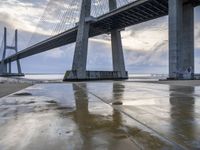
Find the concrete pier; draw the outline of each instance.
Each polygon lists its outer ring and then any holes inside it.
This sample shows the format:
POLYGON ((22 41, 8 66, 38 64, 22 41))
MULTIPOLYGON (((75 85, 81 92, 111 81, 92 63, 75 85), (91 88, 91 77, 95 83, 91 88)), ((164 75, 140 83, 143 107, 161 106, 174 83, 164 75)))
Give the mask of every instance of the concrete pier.
POLYGON ((4 36, 3 47, 4 45, 3 49, 3 53, 2 60, 0 66, 0 75, 1 75, 7 72, 7 65, 3 60, 5 59, 6 55, 7 40, 7 30, 8 29, 4 28, 4 36))
POLYGON ((77 75, 77 78, 82 79, 84 79, 86 76, 86 71, 87 55, 88 47, 89 29, 90 25, 89 23, 85 21, 87 17, 91 16, 90 15, 91 7, 91 0, 82 0, 81 12, 79 24, 77 36, 76 42, 75 51, 72 68, 73 71, 76 71, 77 75))
POLYGON ((2 61, 0 65, 0 76, 6 73, 7 71, 7 64, 6 64, 2 61))
POLYGON ((65 75, 63 80, 65 81, 70 80, 85 80, 88 78, 86 74, 87 59, 88 49, 88 42, 89 36, 90 22, 85 21, 90 17, 91 9, 91 0, 82 0, 81 10, 77 36, 75 50, 73 61, 72 69, 71 71, 67 71, 65 75))
POLYGON ((64 81, 74 81, 81 80, 79 81, 86 80, 112 80, 116 79, 114 80, 121 79, 127 79, 128 75, 127 71, 126 73, 125 71, 126 75, 120 73, 122 72, 118 71, 85 71, 85 76, 84 78, 80 78, 78 77, 78 73, 75 71, 67 71, 65 74, 64 81), (66 78, 67 76, 67 80, 66 78))
POLYGON ((194 7, 191 1, 175 0, 169 0, 169 76, 170 78, 179 79, 184 79, 188 71, 189 71, 191 75, 189 78, 191 79, 193 78, 194 70, 194 7))

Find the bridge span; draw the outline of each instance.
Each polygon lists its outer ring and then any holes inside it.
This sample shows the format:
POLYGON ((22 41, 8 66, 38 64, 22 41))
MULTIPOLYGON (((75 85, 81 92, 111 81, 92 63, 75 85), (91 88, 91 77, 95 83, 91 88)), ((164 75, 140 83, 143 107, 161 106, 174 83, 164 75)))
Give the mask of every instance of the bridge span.
MULTIPOLYGON (((91 0, 82 0, 80 20, 77 26, 71 29, 52 37, 38 43, 4 59, 0 62, 2 67, 0 68, 5 68, 9 63, 55 48, 76 42, 76 44, 72 71, 66 71, 65 80, 69 80, 99 79, 119 79, 117 78, 125 79, 128 77, 125 68, 122 48, 120 30, 130 26, 134 25, 164 16, 169 15, 169 40, 170 44, 169 51, 169 74, 170 78, 182 78, 183 74, 182 73, 188 68, 194 71, 194 7, 200 5, 200 0, 138 0, 130 3, 117 9, 117 5, 116 0, 109 0, 109 4, 110 12, 98 17, 94 17, 90 16, 91 6, 91 0), (87 50, 88 38, 100 35, 110 33, 112 42, 113 66, 113 72, 92 72, 86 71, 87 50)), ((1 69, 6 71, 0 73, 7 73, 6 69, 1 69)))

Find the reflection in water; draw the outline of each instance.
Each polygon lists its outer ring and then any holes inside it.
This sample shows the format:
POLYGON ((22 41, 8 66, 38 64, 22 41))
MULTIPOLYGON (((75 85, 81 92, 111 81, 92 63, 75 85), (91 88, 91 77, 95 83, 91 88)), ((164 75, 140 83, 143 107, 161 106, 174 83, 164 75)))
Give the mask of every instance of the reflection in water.
MULTIPOLYGON (((156 150, 159 149, 176 149, 175 145, 172 145, 165 141, 164 143, 162 140, 155 136, 153 136, 153 133, 148 132, 144 130, 141 130, 140 125, 138 126, 136 122, 133 122, 129 120, 131 118, 126 118, 124 115, 122 121, 118 119, 122 117, 115 117, 114 116, 115 115, 121 115, 119 111, 115 110, 113 110, 117 112, 113 115, 113 121, 116 118, 119 120, 116 121, 115 122, 117 126, 122 126, 126 127, 126 130, 128 134, 128 136, 130 136, 134 142, 139 148, 140 149, 156 150), (121 122, 118 122, 119 121, 121 122)), ((125 89, 125 85, 120 82, 114 82, 113 85, 113 96, 112 100, 115 102, 122 102, 122 104, 123 104, 125 89)), ((113 107, 119 109, 117 110, 123 109, 124 106, 123 105, 121 106, 115 106, 113 107)))
POLYGON ((194 87, 177 87, 176 86, 175 91, 173 86, 171 86, 170 88, 171 94, 170 92, 171 116, 172 123, 171 121, 172 129, 172 137, 178 142, 183 142, 180 144, 182 144, 188 147, 193 146, 194 146, 194 142, 196 138, 195 133, 195 115, 194 117, 195 112, 194 108, 195 100, 193 96, 192 95, 194 92, 194 87), (183 93, 183 91, 185 95, 181 96, 180 93, 183 93))
MULTIPOLYGON (((25 145, 25 149, 40 149, 35 147, 36 145, 42 149, 73 149, 73 147, 77 149, 84 149, 88 150, 93 149, 112 149, 117 150, 126 149, 146 149, 150 150, 163 149, 172 149, 173 144, 159 136, 153 131, 140 123, 125 113, 124 113, 126 109, 124 105, 111 106, 106 104, 96 97, 91 92, 90 94, 86 91, 91 91, 91 87, 99 90, 95 82, 95 86, 88 83, 79 83, 73 84, 48 84, 35 86, 27 91, 31 93, 34 96, 18 97, 16 95, 8 98, 0 102, 0 111, 2 112, 0 118, 3 122, 3 127, 1 121, 0 134, 0 149, 3 149, 1 145, 3 139, 3 146, 12 147, 17 150, 20 145, 25 145), (3 121, 7 119, 7 123, 3 121)), ((110 99, 114 101, 123 101, 125 96, 124 92, 127 92, 128 89, 124 83, 116 82, 106 88, 107 92, 112 95, 110 99)), ((184 113, 178 101, 171 99, 172 110, 172 123, 174 130, 178 129, 183 130, 177 121, 177 119, 181 120, 176 114, 178 109, 180 113, 184 113)), ((193 110, 193 103, 189 106, 185 105, 184 111, 193 110)), ((194 134, 194 127, 190 126, 185 129, 194 134)), ((186 120, 189 120, 189 116, 193 116, 193 112, 182 117, 186 120)), ((189 138, 193 139, 196 138, 192 136, 189 138)))
POLYGON ((75 97, 76 110, 74 114, 74 119, 79 127, 80 132, 82 136, 83 141, 82 145, 84 146, 81 148, 86 149, 88 149, 90 147, 91 143, 91 138, 89 134, 90 127, 91 123, 90 121, 91 121, 88 109, 88 97, 87 93, 79 91, 77 86, 73 84, 74 95, 75 97))
POLYGON ((125 86, 119 83, 115 83, 114 81, 113 86, 113 93, 112 91, 113 95, 113 99, 112 97, 113 101, 113 103, 116 103, 121 104, 119 103, 123 104, 122 100, 123 102, 123 97, 125 86))
MULTIPOLYGON (((78 126, 80 133, 82 137, 82 149, 94 149, 101 145, 101 149, 104 144, 103 148, 114 149, 112 148, 119 149, 121 146, 121 142, 118 140, 114 138, 117 138, 122 133, 126 136, 121 136, 120 138, 128 140, 128 139, 124 132, 120 129, 121 121, 121 115, 118 111, 114 110, 113 109, 113 114, 109 114, 108 113, 109 117, 105 116, 103 116, 100 114, 91 114, 88 109, 89 105, 89 100, 88 93, 78 87, 76 86, 78 85, 73 84, 74 95, 75 97, 76 109, 74 113, 74 119, 78 126)), ((129 146, 131 149, 132 142, 125 146, 129 149, 129 146)), ((82 88, 87 89, 87 87, 85 83, 83 86, 82 84, 82 88)))
MULTIPOLYGON (((89 103, 96 103, 96 105, 100 105, 103 103, 97 99, 95 102, 95 97, 91 97, 88 93, 87 84, 81 83, 81 88, 75 84, 73 84, 74 96, 75 97, 76 109, 73 113, 73 118, 77 125, 81 136, 82 142, 81 149, 99 149, 97 148, 104 149, 112 149, 119 150, 124 149, 128 150, 137 149, 147 149, 152 150, 168 148, 172 148, 172 145, 163 141, 153 134, 147 129, 143 130, 143 126, 142 128, 141 125, 124 115, 122 115, 118 109, 114 109, 111 107, 101 107, 101 112, 95 114, 89 111, 91 109, 89 103), (112 114, 108 113, 106 116, 101 114, 108 109, 113 109, 112 114), (82 90, 85 89, 86 91, 82 90)), ((125 86, 119 83, 113 83, 113 101, 122 101, 124 92, 125 86)), ((117 106, 115 108, 119 108, 122 106, 117 106)), ((95 107, 92 104, 91 107, 95 107)))

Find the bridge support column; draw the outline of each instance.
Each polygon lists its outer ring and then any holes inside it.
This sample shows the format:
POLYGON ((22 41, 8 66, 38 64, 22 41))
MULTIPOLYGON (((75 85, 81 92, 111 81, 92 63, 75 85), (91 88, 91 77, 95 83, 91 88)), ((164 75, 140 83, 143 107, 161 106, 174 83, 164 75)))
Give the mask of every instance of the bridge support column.
POLYGON ((89 22, 86 22, 86 18, 90 16, 91 6, 91 0, 82 0, 81 16, 80 17, 79 26, 78 30, 76 43, 75 50, 74 58, 73 63, 72 70, 76 72, 76 74, 77 78, 82 79, 86 78, 86 65, 87 61, 88 45, 89 32, 90 24, 89 22))
POLYGON ((77 36, 75 50, 74 56, 73 60, 72 71, 67 71, 65 75, 64 80, 76 80, 74 79, 84 80, 86 77, 86 66, 87 60, 88 42, 89 35, 90 23, 88 22, 86 22, 86 18, 89 17, 90 17, 91 5, 91 0, 82 0, 81 12, 80 17, 79 23, 77 36))
MULTIPOLYGON (((128 78, 128 73, 126 72, 124 60, 123 50, 122 46, 121 35, 120 31, 116 30, 115 30, 111 31, 111 33, 112 53, 113 67, 113 71, 118 72, 119 75, 118 76, 122 78, 128 78)), ((116 0, 109 0, 109 9, 110 11, 117 8, 117 4, 116 0)))
POLYGON ((12 72, 12 66, 10 65, 12 65, 10 61, 9 63, 9 74, 13 73, 12 72))
POLYGON ((0 67, 0 76, 1 76, 7 73, 7 64, 3 62, 1 62, 0 67))
POLYGON ((6 74, 7 72, 7 65, 4 61, 5 57, 6 57, 6 53, 7 41, 7 30, 8 29, 4 28, 4 35, 3 39, 4 37, 3 42, 3 53, 2 60, 0 65, 1 65, 0 75, 6 74))
MULTIPOLYGON (((17 54, 18 51, 18 32, 19 31, 15 30, 15 49, 14 49, 17 54)), ((21 65, 20 64, 20 60, 18 59, 16 60, 17 64, 18 74, 22 74, 21 65)))
POLYGON ((174 79, 192 79, 194 75, 194 9, 193 5, 190 0, 185 1, 183 0, 169 0, 169 78, 174 79))

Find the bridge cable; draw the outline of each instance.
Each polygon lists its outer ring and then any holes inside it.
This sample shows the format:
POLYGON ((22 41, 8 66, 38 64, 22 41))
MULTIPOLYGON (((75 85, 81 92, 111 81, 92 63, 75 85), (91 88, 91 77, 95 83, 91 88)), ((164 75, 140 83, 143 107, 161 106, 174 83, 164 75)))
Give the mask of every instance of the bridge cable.
POLYGON ((68 6, 67 9, 70 9, 66 11, 63 15, 61 21, 60 27, 58 31, 59 33, 63 31, 64 31, 65 28, 70 28, 70 23, 72 22, 71 19, 72 21, 73 9, 72 9, 68 8, 71 6, 73 8, 73 3, 72 5, 73 1, 74 0, 71 0, 71 1, 68 6), (69 21, 68 26, 66 25, 67 19, 68 17, 68 23, 69 21))
MULTIPOLYGON (((62 9, 60 9, 56 6, 59 5, 60 5, 60 1, 59 0, 55 0, 52 2, 52 6, 51 5, 48 7, 50 10, 50 12, 47 8, 46 13, 45 17, 46 16, 51 16, 51 18, 53 14, 53 19, 57 18, 57 20, 60 20, 62 17, 62 9), (54 7, 52 8, 50 7, 54 7)), ((56 23, 53 23, 52 28, 50 29, 52 29, 50 33, 49 32, 49 36, 52 36, 54 30, 55 30, 58 23, 54 24, 56 23)), ((45 19, 44 25, 45 24, 49 24, 45 19)), ((55 32, 54 34, 56 34, 55 32)))
POLYGON ((31 46, 34 38, 35 38, 36 31, 37 31, 40 25, 40 23, 44 21, 44 18, 47 10, 50 5, 52 4, 53 0, 49 0, 49 1, 46 6, 44 11, 43 12, 42 16, 41 16, 40 20, 39 20, 34 32, 32 34, 28 42, 27 47, 31 46))
MULTIPOLYGON (((61 9, 59 9, 60 12, 59 13, 58 22, 55 27, 53 31, 54 36, 55 35, 59 33, 60 28, 62 21, 63 17, 63 13, 61 9)), ((62 2, 64 2, 63 0, 62 2)))
POLYGON ((50 35, 52 36, 57 34, 58 26, 59 23, 61 18, 62 18, 62 11, 60 9, 58 14, 57 12, 58 16, 57 14, 57 19, 58 23, 54 23, 52 30, 50 35))
POLYGON ((2 38, 2 40, 0 48, 0 54, 2 57, 1 57, 3 60, 3 55, 4 45, 4 38, 2 38))
POLYGON ((53 9, 54 11, 55 5, 55 4, 57 0, 49 0, 46 6, 40 19, 41 20, 39 20, 34 32, 33 33, 27 45, 27 47, 28 47, 33 44, 33 43, 35 39, 36 37, 37 39, 38 34, 38 30, 43 27, 46 21, 47 23, 47 19, 49 19, 48 17, 50 16, 50 12, 51 14, 53 9))

